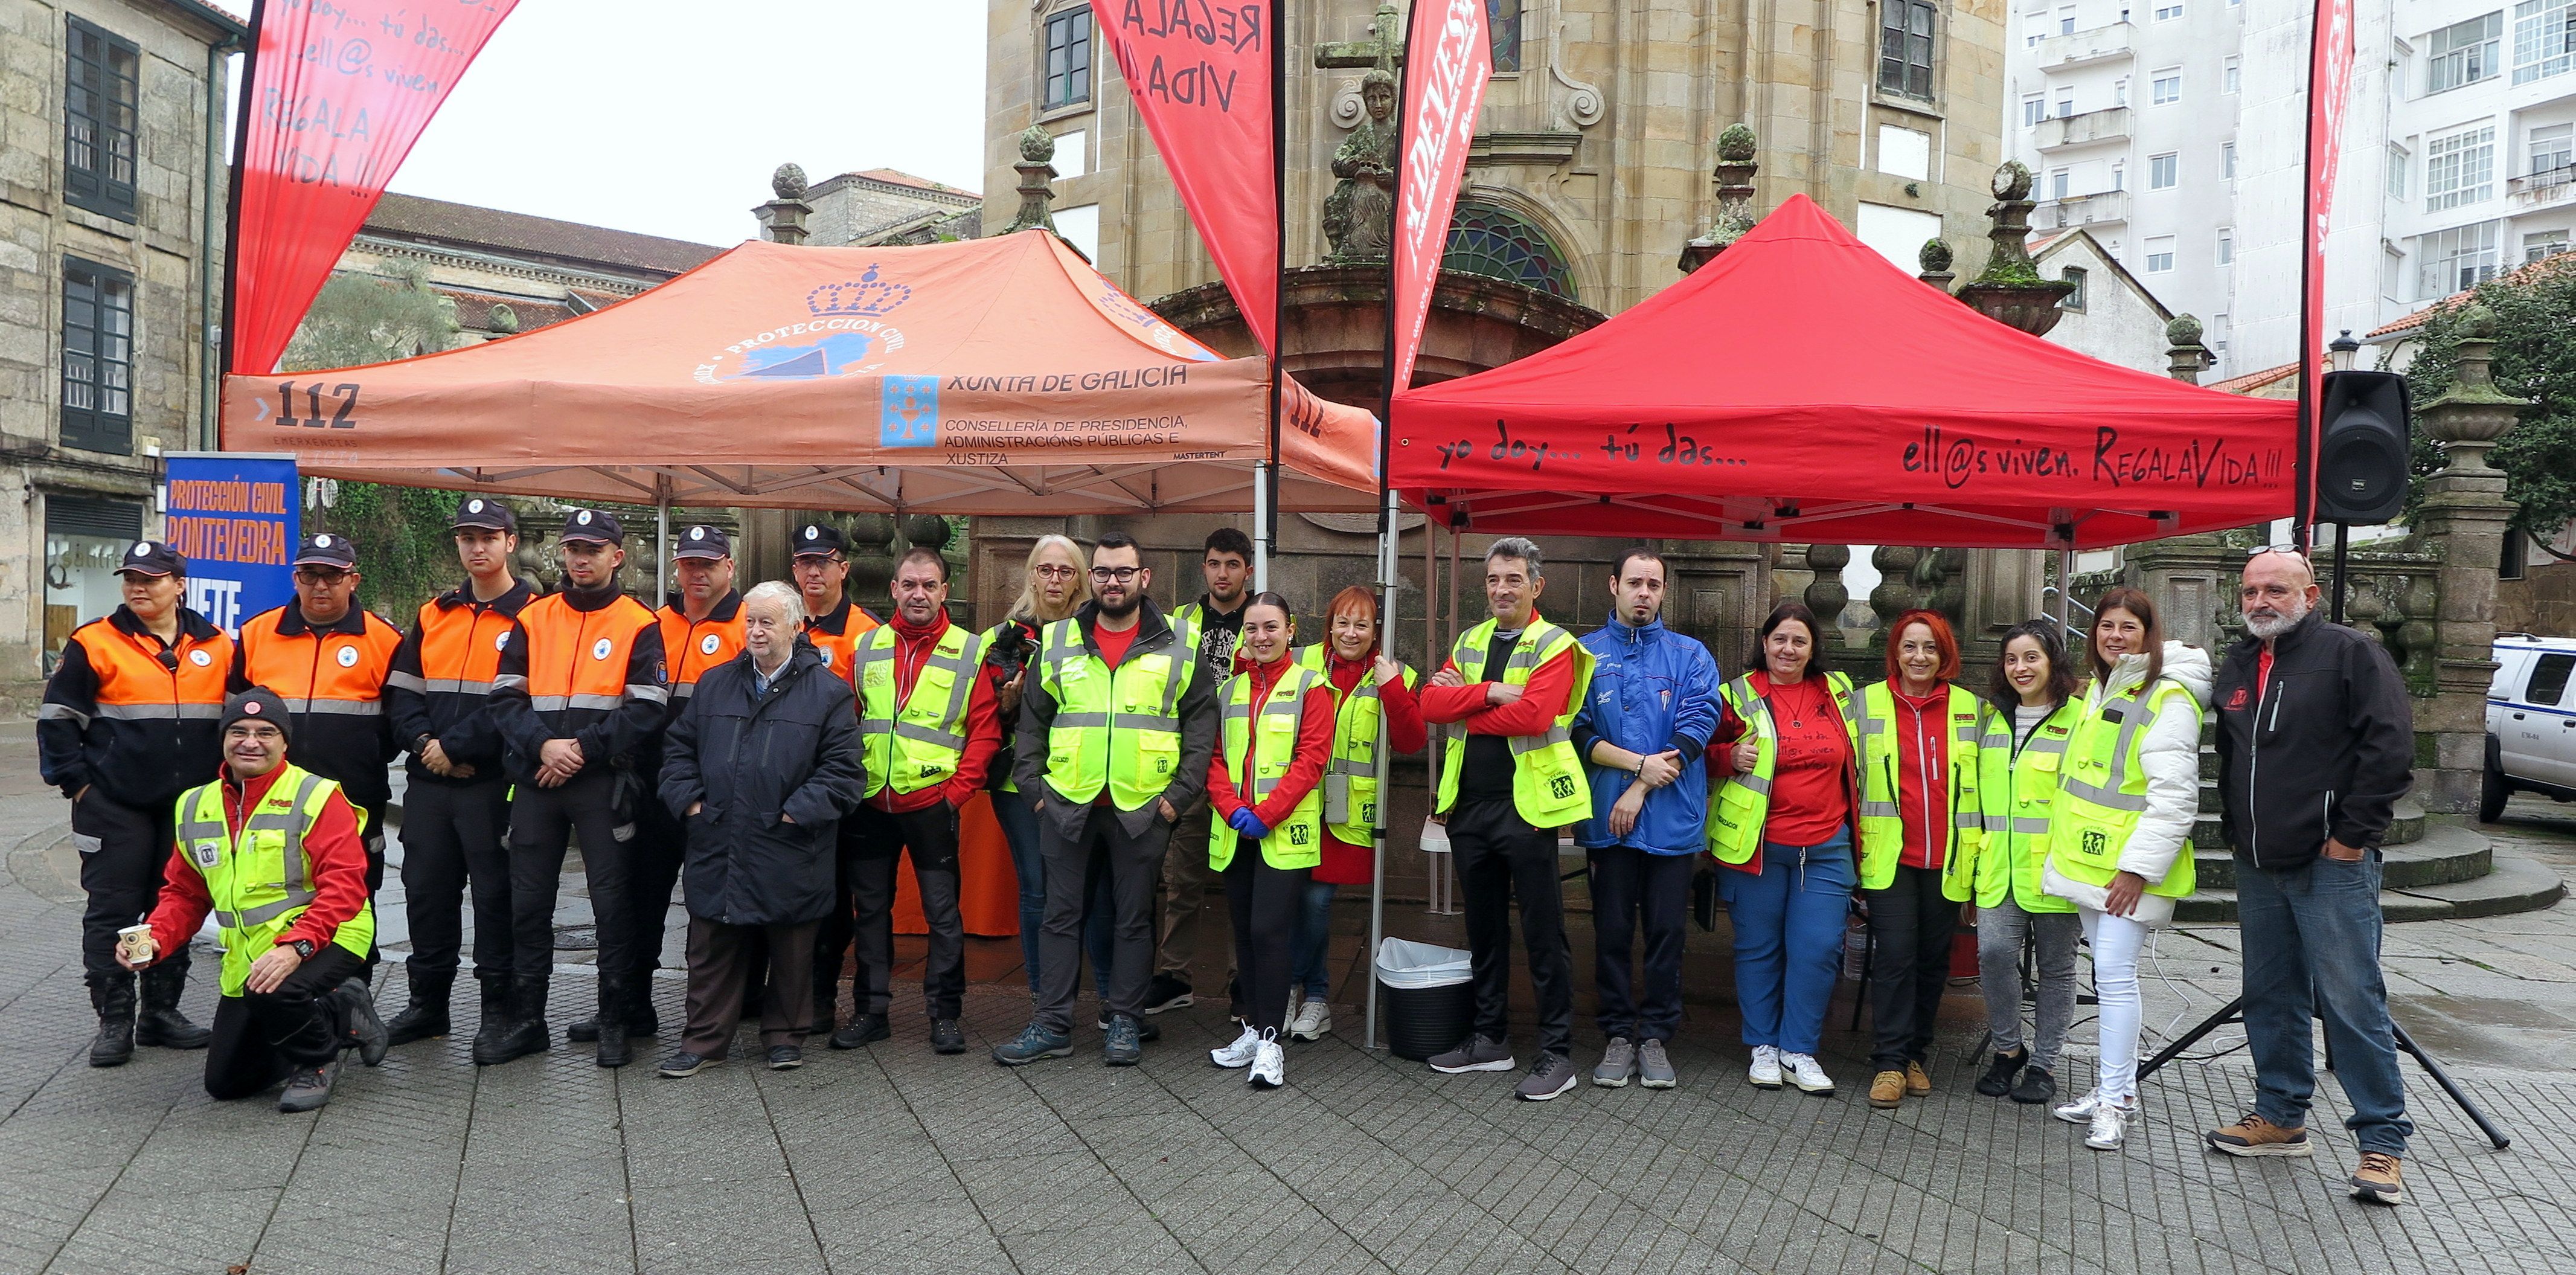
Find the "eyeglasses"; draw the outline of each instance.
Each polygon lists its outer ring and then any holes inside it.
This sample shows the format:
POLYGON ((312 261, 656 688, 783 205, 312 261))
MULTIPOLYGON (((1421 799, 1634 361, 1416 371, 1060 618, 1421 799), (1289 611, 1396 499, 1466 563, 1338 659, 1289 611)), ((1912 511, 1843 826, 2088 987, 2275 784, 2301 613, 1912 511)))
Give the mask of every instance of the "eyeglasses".
POLYGON ((333 587, 347 582, 350 578, 350 573, 339 570, 298 569, 293 575, 297 581, 319 587, 333 587))
POLYGON ((2307 556, 2299 546, 2293 543, 2279 543, 2257 547, 2249 550, 2247 554, 2248 559, 2270 553, 2280 553, 2303 559, 2307 556))
POLYGON ((1036 568, 1036 574, 1047 579, 1071 579, 1080 573, 1075 567, 1050 564, 1042 564, 1036 568))
POLYGON ((1135 567, 1106 568, 1100 567, 1093 567, 1089 573, 1095 582, 1114 582, 1124 584, 1132 581, 1142 569, 1135 567))

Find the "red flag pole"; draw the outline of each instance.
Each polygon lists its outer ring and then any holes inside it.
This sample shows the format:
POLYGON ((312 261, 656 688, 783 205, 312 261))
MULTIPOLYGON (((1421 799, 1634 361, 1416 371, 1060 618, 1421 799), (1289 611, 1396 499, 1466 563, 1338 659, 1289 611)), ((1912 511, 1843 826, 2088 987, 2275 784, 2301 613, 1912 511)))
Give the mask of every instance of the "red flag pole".
POLYGON ((1267 560, 1277 552, 1281 450, 1281 407, 1283 390, 1285 341, 1284 318, 1287 171, 1285 98, 1286 70, 1283 6, 1273 2, 1268 15, 1271 56, 1271 134, 1273 161, 1275 255, 1271 323, 1271 372, 1268 399, 1266 465, 1259 479, 1264 487, 1260 533, 1264 549, 1261 588, 1269 588, 1267 560))
POLYGON ((259 61, 258 54, 266 0, 253 0, 245 40, 240 88, 234 104, 236 119, 227 183, 227 221, 224 252, 224 283, 218 344, 214 444, 219 451, 222 446, 222 410, 224 378, 231 374, 235 341, 239 229, 243 188, 243 169, 251 120, 256 101, 255 79, 259 61))
POLYGON ((2298 333, 2297 425, 2293 540, 2305 554, 2312 545, 2314 510, 2314 433, 2316 405, 2312 391, 2315 354, 2313 305, 2316 262, 2320 247, 2315 215, 2318 130, 2312 118, 2322 105, 2314 100, 2322 45, 2326 37, 2325 7, 2333 0, 2316 0, 2312 13, 2311 40, 2307 71, 2309 123, 2305 131, 2302 172, 2300 306, 2298 333))

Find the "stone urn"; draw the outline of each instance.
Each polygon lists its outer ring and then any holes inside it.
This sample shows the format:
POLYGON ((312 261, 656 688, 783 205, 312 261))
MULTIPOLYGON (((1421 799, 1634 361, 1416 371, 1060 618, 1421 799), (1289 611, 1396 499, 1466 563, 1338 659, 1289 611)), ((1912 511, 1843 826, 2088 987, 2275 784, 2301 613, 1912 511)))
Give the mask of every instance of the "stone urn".
POLYGON ((1988 317, 2034 336, 2044 336, 2064 316, 2059 304, 2074 291, 2074 284, 2041 278, 2025 246, 2029 215, 2036 203, 2028 198, 2033 178, 2027 166, 2015 159, 1997 168, 1991 188, 1997 202, 1987 211, 1993 223, 1989 259, 1977 278, 1957 291, 1958 299, 1988 317))

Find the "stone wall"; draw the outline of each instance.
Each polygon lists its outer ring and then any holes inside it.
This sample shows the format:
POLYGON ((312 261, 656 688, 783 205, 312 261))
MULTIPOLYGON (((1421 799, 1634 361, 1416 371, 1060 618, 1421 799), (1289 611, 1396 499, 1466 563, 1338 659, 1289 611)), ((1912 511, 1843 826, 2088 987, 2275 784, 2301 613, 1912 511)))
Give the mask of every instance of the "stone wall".
POLYGON ((206 413, 202 381, 209 367, 201 315, 203 213, 207 202, 208 50, 219 31, 176 5, 146 0, 7 0, 0 4, 0 229, 0 701, 31 701, 46 660, 44 504, 53 493, 112 497, 141 504, 147 534, 159 530, 150 499, 161 452, 191 447, 206 413), (132 450, 121 456, 60 446, 61 352, 65 258, 76 258, 130 274, 133 281, 132 450), (129 222, 73 206, 63 198, 67 30, 74 16, 138 46, 135 219, 129 222))

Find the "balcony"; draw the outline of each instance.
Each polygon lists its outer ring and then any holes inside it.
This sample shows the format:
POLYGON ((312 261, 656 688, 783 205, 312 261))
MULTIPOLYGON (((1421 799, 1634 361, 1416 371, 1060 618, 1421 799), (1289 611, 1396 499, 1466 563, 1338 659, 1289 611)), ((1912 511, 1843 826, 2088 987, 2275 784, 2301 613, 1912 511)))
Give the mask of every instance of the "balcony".
POLYGON ((2036 146, 2042 153, 2099 143, 2124 142, 2132 136, 2131 109, 2123 106, 2043 119, 2034 130, 2036 146))
POLYGON ((2043 71, 2063 70, 2131 57, 2135 25, 2127 21, 2043 39, 2037 47, 2038 64, 2043 71))
POLYGON ((2122 189, 2042 201, 2034 211, 2031 224, 2034 230, 2053 231, 2125 223, 2129 214, 2129 192, 2122 189))
POLYGON ((2525 175, 2510 178, 2506 184, 2510 210, 2516 214, 2542 211, 2576 203, 2576 163, 2561 162, 2525 175))

